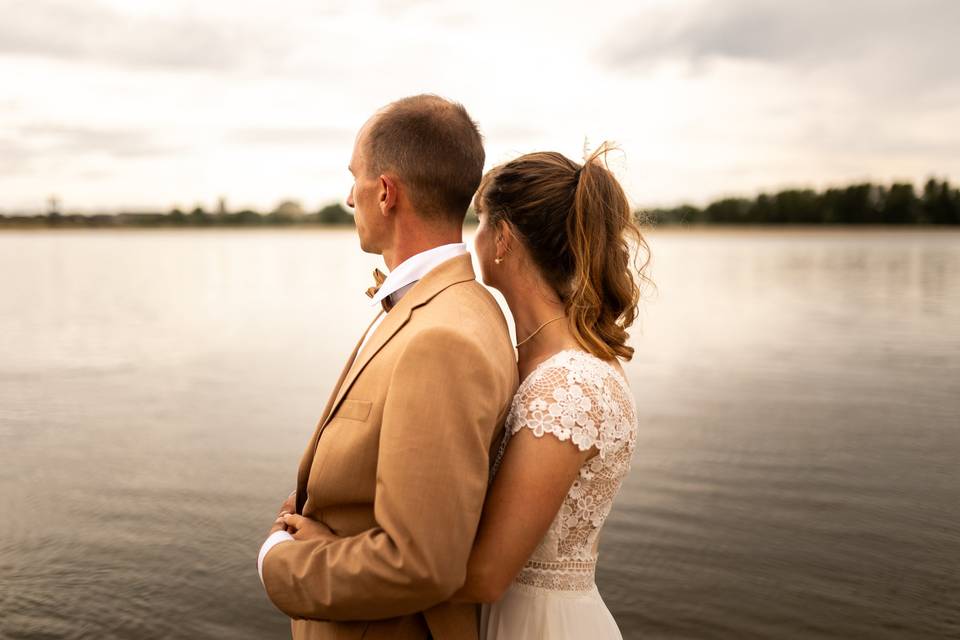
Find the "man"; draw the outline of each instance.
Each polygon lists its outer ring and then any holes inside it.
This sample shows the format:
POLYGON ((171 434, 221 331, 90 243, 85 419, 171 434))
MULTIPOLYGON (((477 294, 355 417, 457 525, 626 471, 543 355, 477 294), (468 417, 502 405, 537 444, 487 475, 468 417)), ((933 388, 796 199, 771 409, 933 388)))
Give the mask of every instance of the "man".
POLYGON ((504 316, 488 291, 477 281, 462 238, 463 218, 482 175, 484 155, 480 133, 463 107, 435 96, 421 95, 395 101, 368 120, 357 136, 350 165, 355 180, 347 202, 354 210, 361 249, 382 255, 390 274, 378 287, 367 291, 380 311, 350 357, 300 462, 296 490, 281 509, 297 512, 278 520, 261 550, 258 564, 265 589, 273 603, 291 618, 294 640, 335 638, 450 639, 477 637, 477 606, 446 602, 461 587, 487 488, 490 455, 499 438, 517 383, 515 358, 504 316))

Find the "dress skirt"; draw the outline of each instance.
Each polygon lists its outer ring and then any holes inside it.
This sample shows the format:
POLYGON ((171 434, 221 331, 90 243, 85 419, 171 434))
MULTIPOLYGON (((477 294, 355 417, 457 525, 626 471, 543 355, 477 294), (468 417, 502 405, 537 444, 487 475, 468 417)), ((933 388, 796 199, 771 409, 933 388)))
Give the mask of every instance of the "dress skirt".
POLYGON ((589 591, 561 591, 514 583, 498 602, 482 605, 480 623, 480 640, 622 640, 622 636, 612 615, 605 605, 595 584, 589 591))

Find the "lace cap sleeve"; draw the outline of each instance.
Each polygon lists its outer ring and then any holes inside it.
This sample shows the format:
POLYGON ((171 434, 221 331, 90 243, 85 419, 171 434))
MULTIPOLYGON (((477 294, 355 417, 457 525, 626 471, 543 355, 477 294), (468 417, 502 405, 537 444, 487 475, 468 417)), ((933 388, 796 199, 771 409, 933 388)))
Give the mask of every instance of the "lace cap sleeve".
POLYGON ((595 357, 577 352, 561 352, 532 372, 516 395, 513 408, 514 418, 509 426, 511 435, 526 427, 538 438, 550 434, 562 441, 570 441, 583 452, 595 446, 601 457, 631 441, 630 434, 629 397, 610 366, 595 357))

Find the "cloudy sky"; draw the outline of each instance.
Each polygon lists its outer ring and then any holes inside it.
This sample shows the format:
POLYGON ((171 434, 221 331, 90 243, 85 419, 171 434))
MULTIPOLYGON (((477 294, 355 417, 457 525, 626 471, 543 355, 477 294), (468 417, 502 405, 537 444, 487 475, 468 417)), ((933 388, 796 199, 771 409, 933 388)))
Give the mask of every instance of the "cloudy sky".
POLYGON ((821 187, 861 179, 918 181, 930 175, 960 178, 960 3, 956 0, 714 0, 535 2, 490 0, 480 3, 423 0, 246 2, 242 0, 0 0, 0 212, 40 210, 51 193, 60 197, 67 211, 211 207, 224 195, 231 209, 249 206, 269 211, 280 199, 297 199, 310 209, 345 196, 350 181, 346 168, 356 128, 378 107, 402 95, 431 91, 464 102, 486 135, 489 165, 531 150, 556 149, 578 159, 587 147, 612 138, 624 149, 615 166, 638 206, 707 201, 713 197, 791 186, 821 187))

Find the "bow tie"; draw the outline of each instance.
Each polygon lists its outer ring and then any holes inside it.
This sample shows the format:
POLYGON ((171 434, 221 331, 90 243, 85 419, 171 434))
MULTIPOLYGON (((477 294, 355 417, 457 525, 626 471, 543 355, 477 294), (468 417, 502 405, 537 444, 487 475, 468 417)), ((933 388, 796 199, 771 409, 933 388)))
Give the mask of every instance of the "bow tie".
MULTIPOLYGON (((378 269, 374 269, 373 274, 375 285, 367 289, 365 293, 371 299, 375 296, 386 279, 386 275, 378 269)), ((381 301, 381 305, 385 312, 389 312, 393 305, 391 301, 391 297, 389 294, 381 301)))

